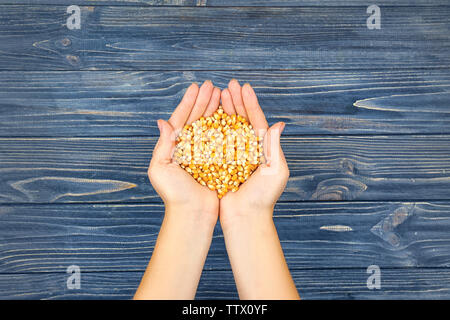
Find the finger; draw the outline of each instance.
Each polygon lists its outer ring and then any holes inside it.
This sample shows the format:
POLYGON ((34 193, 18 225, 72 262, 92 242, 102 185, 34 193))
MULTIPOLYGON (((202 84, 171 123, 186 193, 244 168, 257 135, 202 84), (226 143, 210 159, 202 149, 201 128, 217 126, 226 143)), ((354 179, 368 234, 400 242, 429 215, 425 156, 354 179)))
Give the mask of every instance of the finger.
POLYGON ((231 94, 234 106, 237 114, 242 116, 246 118, 248 120, 247 114, 244 105, 242 98, 241 87, 239 83, 236 79, 232 79, 229 83, 228 88, 231 94))
POLYGON ((284 155, 282 149, 281 150, 280 137, 283 130, 284 130, 285 124, 284 122, 278 122, 268 129, 266 134, 264 138, 264 154, 266 161, 266 165, 271 166, 278 166, 284 159, 284 155))
POLYGON ((208 117, 214 114, 214 112, 218 109, 220 101, 221 94, 221 90, 219 88, 215 87, 214 87, 212 95, 208 105, 203 115, 204 117, 208 117))
POLYGON ((260 106, 256 95, 253 89, 247 82, 242 88, 242 95, 245 108, 250 122, 258 136, 263 136, 269 127, 266 119, 262 110, 260 106))
POLYGON ((172 127, 169 123, 161 119, 157 121, 158 127, 160 131, 160 136, 158 141, 154 149, 152 157, 152 161, 155 160, 161 163, 171 163, 175 145, 175 136, 174 131, 172 127))
POLYGON ((199 90, 198 86, 195 82, 189 86, 180 103, 174 111, 168 121, 171 126, 175 132, 178 132, 185 124, 188 118, 195 103, 199 90))
POLYGON ((221 99, 223 110, 229 115, 236 114, 231 95, 228 89, 224 89, 221 93, 221 99))
POLYGON ((206 109, 211 98, 213 90, 213 86, 212 81, 208 80, 204 82, 200 88, 197 98, 190 114, 186 122, 186 124, 190 124, 195 121, 197 120, 202 116, 206 109))

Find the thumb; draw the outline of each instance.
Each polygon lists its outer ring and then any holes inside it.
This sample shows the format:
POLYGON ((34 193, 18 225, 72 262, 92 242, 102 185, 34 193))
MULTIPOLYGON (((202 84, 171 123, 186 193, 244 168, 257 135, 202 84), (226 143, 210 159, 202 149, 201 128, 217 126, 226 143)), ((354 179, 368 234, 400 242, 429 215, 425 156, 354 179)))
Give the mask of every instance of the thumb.
POLYGON ((173 129, 171 125, 167 122, 161 119, 160 118, 157 122, 158 127, 160 132, 160 136, 158 141, 153 152, 153 156, 157 161, 170 162, 172 161, 172 157, 175 146, 175 134, 173 129))
POLYGON ((283 152, 281 148, 280 139, 281 134, 284 130, 285 124, 284 122, 278 122, 270 127, 267 132, 264 138, 264 155, 266 159, 266 165, 271 166, 275 166, 281 162, 284 158, 283 152))

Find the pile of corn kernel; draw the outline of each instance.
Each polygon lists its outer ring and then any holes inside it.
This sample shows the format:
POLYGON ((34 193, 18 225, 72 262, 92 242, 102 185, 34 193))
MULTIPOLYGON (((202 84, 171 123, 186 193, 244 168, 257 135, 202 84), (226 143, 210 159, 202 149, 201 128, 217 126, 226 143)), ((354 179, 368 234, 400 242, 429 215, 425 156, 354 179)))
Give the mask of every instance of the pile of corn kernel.
POLYGON ((176 145, 173 159, 196 180, 201 184, 212 190, 216 190, 219 200, 229 191, 236 192, 241 184, 245 182, 259 165, 264 162, 262 142, 262 138, 256 136, 254 130, 245 118, 239 115, 227 115, 220 106, 212 116, 203 117, 182 129, 176 140, 176 145))

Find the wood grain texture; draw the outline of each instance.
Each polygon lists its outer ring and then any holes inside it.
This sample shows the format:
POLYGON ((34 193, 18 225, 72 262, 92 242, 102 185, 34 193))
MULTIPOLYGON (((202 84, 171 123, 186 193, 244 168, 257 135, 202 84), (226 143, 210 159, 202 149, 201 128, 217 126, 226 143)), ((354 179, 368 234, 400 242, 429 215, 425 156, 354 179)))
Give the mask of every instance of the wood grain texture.
MULTIPOLYGON (((367 30, 367 2, 359 0, 332 1, 202 0, 82 0, 82 30, 66 29, 66 7, 73 2, 66 0, 0 0, 0 299, 131 299, 153 250, 163 215, 163 205, 148 181, 146 170, 157 135, 155 119, 168 117, 190 82, 211 79, 222 89, 232 77, 254 85, 270 123, 281 120, 288 124, 282 143, 291 171, 290 181, 275 211, 274 219, 291 273, 303 299, 450 299, 450 140, 449 83, 450 7, 447 1, 406 0, 377 2, 382 11, 381 30, 367 30), (368 290, 366 267, 372 264, 381 266, 382 290, 368 290), (81 266, 81 290, 68 290, 66 268, 71 265, 81 266)), ((197 299, 238 298, 220 228, 217 224, 198 291, 197 299)))
MULTIPOLYGON (((276 1, 266 0, 79 0, 75 3, 79 5, 105 5, 112 6, 116 5, 125 6, 191 6, 195 7, 208 6, 218 6, 222 7, 231 6, 266 6, 270 7, 283 6, 292 6, 296 7, 309 6, 330 6, 334 7, 347 6, 368 6, 373 3, 363 0, 347 0, 343 1, 323 0, 280 0, 276 1)), ((389 0, 379 0, 375 2, 380 6, 437 6, 448 5, 447 0, 399 0, 394 3, 389 0)), ((72 5, 74 0, 0 0, 0 4, 21 4, 36 5, 40 4, 47 5, 72 5)))
MULTIPOLYGON (((274 219, 288 265, 292 269, 349 268, 366 268, 373 263, 383 268, 420 267, 450 267, 450 236, 448 232, 450 225, 450 202, 346 202, 278 203, 275 209, 274 219)), ((71 265, 77 265, 86 272, 111 271, 143 271, 150 258, 162 220, 164 208, 162 204, 83 205, 26 205, 0 206, 0 274, 52 272, 63 272, 71 265)), ((205 265, 205 270, 224 270, 230 267, 220 226, 217 224, 210 250, 205 265)))
POLYGON ((333 69, 346 70, 365 69, 448 68, 450 60, 448 49, 450 42, 449 26, 450 6, 434 7, 390 7, 383 11, 383 21, 381 30, 368 30, 366 7, 280 7, 274 8, 254 7, 212 8, 166 7, 94 6, 82 6, 82 26, 80 30, 67 30, 65 6, 15 6, 5 5, 0 12, 0 19, 3 23, 0 34, 0 70, 214 70, 333 69))
POLYGON ((84 71, 50 72, 0 72, 0 136, 102 136, 159 135, 155 120, 160 118, 167 119, 182 97, 186 88, 194 81, 200 83, 209 78, 220 88, 225 88, 231 78, 235 77, 243 83, 250 82, 254 87, 270 125, 280 120, 287 123, 285 134, 340 134, 431 133, 450 134, 450 72, 446 70, 427 70, 413 69, 403 71, 396 70, 374 71, 285 71, 269 72, 265 71, 239 72, 214 71, 198 72, 140 72, 106 71, 88 72, 84 71))
MULTIPOLYGON (((396 269, 381 269, 381 290, 369 290, 366 285, 368 275, 365 269, 291 270, 292 276, 302 299, 450 299, 450 270, 446 268, 432 269, 418 269, 414 268, 396 269)), ((81 273, 81 290, 69 290, 66 286, 66 282, 69 275, 64 273, 0 275, 0 299, 131 299, 139 283, 143 272, 124 272, 90 273, 81 273)), ((237 294, 232 274, 230 270, 222 271, 204 271, 197 292, 196 299, 237 299, 237 294)))
MULTIPOLYGON (((431 200, 450 199, 450 135, 418 136, 408 135, 404 136, 324 136, 286 137, 281 140, 291 175, 281 200, 295 201, 338 200, 431 200)), ((156 139, 152 137, 139 137, 109 138, 0 138, 0 203, 107 202, 160 202, 159 198, 148 181, 147 168, 156 139)))

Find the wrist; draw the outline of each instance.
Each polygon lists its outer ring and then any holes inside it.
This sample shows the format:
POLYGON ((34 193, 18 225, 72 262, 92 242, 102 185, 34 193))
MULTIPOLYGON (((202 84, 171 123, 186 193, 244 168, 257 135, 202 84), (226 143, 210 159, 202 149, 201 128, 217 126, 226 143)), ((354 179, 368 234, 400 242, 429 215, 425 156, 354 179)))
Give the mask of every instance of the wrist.
POLYGON ((230 232, 237 230, 237 232, 246 232, 250 230, 259 229, 263 229, 269 226, 273 226, 273 210, 270 208, 243 208, 239 209, 223 210, 221 209, 219 217, 222 229, 224 234, 230 232))
POLYGON ((215 225, 199 216, 196 218, 179 209, 171 209, 167 208, 165 214, 159 235, 164 234, 166 239, 171 238, 180 248, 182 247, 190 251, 192 257, 199 255, 201 256, 206 255, 213 236, 215 225))
POLYGON ((164 219, 171 222, 171 224, 178 224, 183 225, 186 229, 191 228, 197 230, 197 232, 205 231, 209 231, 214 228, 217 222, 218 214, 218 208, 196 206, 188 204, 167 204, 166 207, 164 219))

